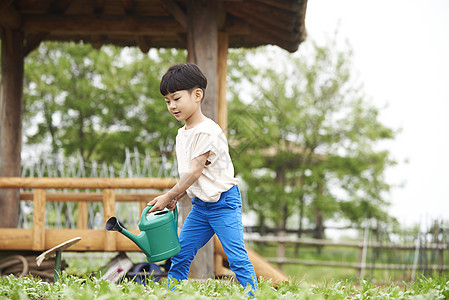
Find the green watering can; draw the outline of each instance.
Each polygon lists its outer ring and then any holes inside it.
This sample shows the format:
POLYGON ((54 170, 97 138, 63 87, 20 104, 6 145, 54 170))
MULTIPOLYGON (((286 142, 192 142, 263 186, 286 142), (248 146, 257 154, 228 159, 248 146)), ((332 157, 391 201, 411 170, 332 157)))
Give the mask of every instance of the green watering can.
POLYGON ((176 206, 173 212, 168 210, 160 211, 147 215, 152 206, 148 206, 143 210, 140 221, 138 225, 141 232, 139 235, 135 235, 126 230, 115 217, 110 217, 105 226, 107 231, 117 231, 123 234, 134 242, 144 253, 147 257, 148 262, 158 262, 169 258, 179 253, 181 248, 179 242, 177 231, 177 226, 178 212, 176 206))

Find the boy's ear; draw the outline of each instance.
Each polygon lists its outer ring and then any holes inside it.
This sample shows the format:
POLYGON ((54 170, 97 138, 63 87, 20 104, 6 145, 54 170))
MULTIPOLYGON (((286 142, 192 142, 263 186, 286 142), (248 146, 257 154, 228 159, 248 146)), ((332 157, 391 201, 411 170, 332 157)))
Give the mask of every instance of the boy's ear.
POLYGON ((200 101, 202 101, 203 95, 203 90, 199 88, 197 88, 197 90, 196 88, 194 92, 195 98, 195 100, 200 101))

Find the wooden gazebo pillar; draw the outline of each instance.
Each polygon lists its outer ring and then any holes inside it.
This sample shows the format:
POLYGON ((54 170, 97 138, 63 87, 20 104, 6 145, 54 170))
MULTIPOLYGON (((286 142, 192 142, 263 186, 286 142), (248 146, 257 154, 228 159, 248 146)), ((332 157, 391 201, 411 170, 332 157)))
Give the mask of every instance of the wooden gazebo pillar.
MULTIPOLYGON (((1 84, 0 107, 0 177, 9 176, 20 176, 20 157, 22 141, 23 80, 24 78, 24 37, 23 32, 7 28, 1 31, 2 50, 1 57, 1 84)), ((0 224, 0 228, 17 227, 19 212, 19 189, 0 189, 0 209, 1 213, 0 224)))
MULTIPOLYGON (((223 108, 226 110, 226 83, 228 40, 227 33, 219 33, 221 9, 220 1, 216 0, 206 1, 200 1, 188 0, 187 5, 187 39, 188 61, 197 64, 208 79, 208 83, 204 100, 202 106, 202 110, 205 115, 215 121, 226 131, 227 123, 226 121, 227 115, 223 108)), ((194 278, 203 278, 214 277, 214 246, 212 238, 198 253, 191 265, 190 276, 194 278)), ((186 218, 191 209, 191 204, 188 200, 182 202, 182 213, 181 217, 182 221, 186 218)))

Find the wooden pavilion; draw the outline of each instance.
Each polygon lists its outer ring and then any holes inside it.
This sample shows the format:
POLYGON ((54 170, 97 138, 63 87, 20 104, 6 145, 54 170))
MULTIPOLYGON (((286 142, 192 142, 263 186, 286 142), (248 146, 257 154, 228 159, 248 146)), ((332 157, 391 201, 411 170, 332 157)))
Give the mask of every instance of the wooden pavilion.
MULTIPOLYGON (((226 89, 227 57, 227 48, 250 47, 269 44, 276 45, 290 52, 294 52, 306 37, 305 20, 307 0, 0 0, 1 66, 0 129, 0 177, 19 177, 22 129, 24 58, 43 41, 71 41, 89 43, 98 48, 105 44, 111 44, 119 46, 137 46, 144 52, 148 52, 150 48, 182 48, 188 50, 188 60, 197 64, 209 79, 207 98, 202 111, 209 117, 217 121, 223 129, 227 127, 226 89)), ((0 221, 0 228, 17 227, 20 195, 18 188, 0 189, 0 210, 2 214, 0 221)))

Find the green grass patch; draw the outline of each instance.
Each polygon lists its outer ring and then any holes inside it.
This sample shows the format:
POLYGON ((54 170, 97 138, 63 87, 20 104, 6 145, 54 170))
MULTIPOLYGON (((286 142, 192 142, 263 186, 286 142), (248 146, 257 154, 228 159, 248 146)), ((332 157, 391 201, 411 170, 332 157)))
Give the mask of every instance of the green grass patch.
MULTIPOLYGON (((77 277, 63 272, 60 281, 55 284, 50 284, 42 281, 37 278, 18 278, 11 276, 0 279, 0 299, 18 299, 22 300, 31 299, 39 300, 52 299, 148 299, 248 299, 247 291, 238 284, 228 280, 185 281, 178 285, 174 292, 168 292, 167 280, 163 280, 159 283, 149 282, 145 285, 126 280, 120 283, 114 283, 102 280, 98 277, 77 277)), ((376 285, 368 281, 355 282, 342 280, 334 280, 324 281, 319 284, 312 284, 302 281, 293 284, 285 282, 281 284, 273 284, 269 281, 260 280, 258 288, 254 293, 257 299, 407 299, 449 299, 449 282, 447 277, 421 277, 413 283, 400 285, 394 284, 376 285)))

